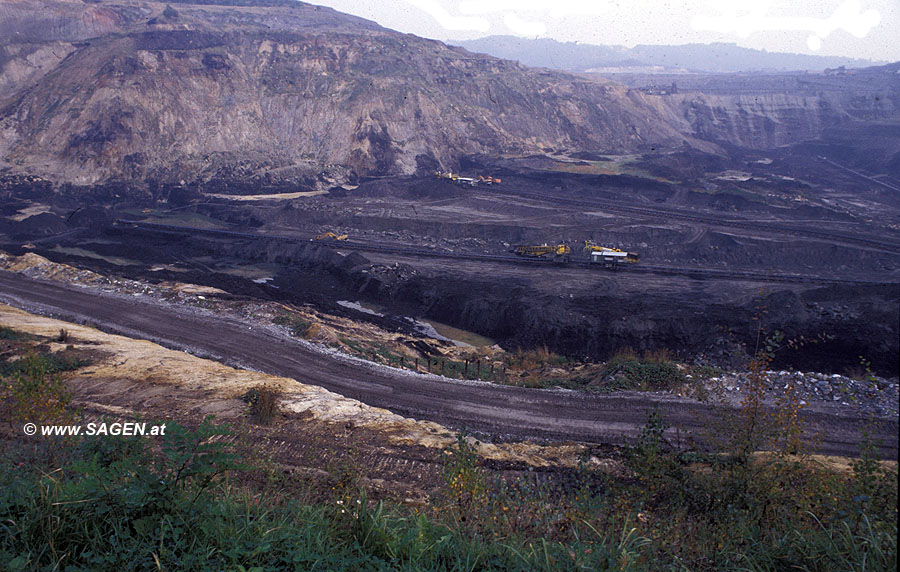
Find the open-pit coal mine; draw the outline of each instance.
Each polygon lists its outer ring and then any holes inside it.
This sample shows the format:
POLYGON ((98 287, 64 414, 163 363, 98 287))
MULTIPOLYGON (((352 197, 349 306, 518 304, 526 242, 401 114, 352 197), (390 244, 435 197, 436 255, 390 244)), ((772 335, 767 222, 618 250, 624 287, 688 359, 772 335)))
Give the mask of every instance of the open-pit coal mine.
MULTIPOLYGON (((235 295, 317 306, 401 329, 411 327, 399 315, 430 319, 490 338, 509 350, 543 347, 564 355, 603 361, 619 350, 667 350, 688 361, 728 367, 742 363, 763 335, 781 332, 797 346, 777 354, 774 366, 841 373, 866 359, 879 374, 897 375, 900 239, 873 231, 851 214, 815 205, 804 206, 802 219, 790 205, 722 196, 719 201, 679 185, 636 177, 550 172, 520 164, 482 165, 502 181, 491 185, 465 186, 429 175, 364 179, 356 188, 298 197, 229 195, 204 188, 161 188, 167 202, 139 201, 110 208, 97 198, 108 191, 44 195, 57 201, 53 208, 6 227, 20 242, 5 247, 18 254, 27 249, 55 260, 146 281, 179 280, 221 288, 235 295), (639 262, 610 265, 593 263, 584 242, 639 252, 639 262), (516 245, 566 244, 571 252, 564 258, 517 256, 516 245), (340 306, 342 300, 358 301, 379 308, 378 316, 340 306)), ((20 198, 37 194, 23 185, 8 189, 9 213, 21 210, 20 198)))
POLYGON ((0 0, 0 528, 1 570, 751 570, 895 570, 897 558, 897 470, 900 405, 900 64, 860 58, 898 56, 896 0, 808 2, 603 2, 602 14, 585 2, 327 1, 367 12, 377 22, 298 0, 0 0), (390 29, 396 18, 416 21, 410 31, 485 24, 492 35, 463 47, 390 29), (573 40, 575 32, 605 42, 657 35, 650 46, 599 46, 573 40), (495 34, 543 25, 548 32, 532 39, 495 34), (701 42, 733 35, 739 44, 701 42))

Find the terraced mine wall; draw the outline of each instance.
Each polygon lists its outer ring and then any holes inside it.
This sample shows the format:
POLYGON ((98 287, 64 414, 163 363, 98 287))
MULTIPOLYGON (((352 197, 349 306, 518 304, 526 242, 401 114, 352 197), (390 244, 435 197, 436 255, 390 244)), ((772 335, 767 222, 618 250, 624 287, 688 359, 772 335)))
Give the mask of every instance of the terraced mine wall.
MULTIPOLYGON (((592 271, 585 269, 585 288, 579 296, 562 297, 539 292, 497 270, 485 273, 480 280, 458 274, 452 265, 442 264, 420 273, 415 264, 374 264, 365 256, 355 252, 345 256, 329 248, 309 242, 193 236, 175 232, 168 235, 145 229, 115 230, 122 239, 175 250, 182 256, 203 256, 278 264, 283 268, 266 291, 267 297, 289 296, 293 301, 310 300, 329 308, 339 299, 357 299, 373 302, 396 314, 423 316, 495 339, 507 349, 544 346, 560 354, 605 359, 619 349, 630 348, 637 351, 666 349, 688 357, 697 356, 717 364, 740 363, 755 346, 758 323, 753 317, 763 316, 763 325, 769 332, 782 331, 788 339, 823 339, 777 355, 775 366, 839 373, 859 364, 863 355, 880 374, 898 375, 896 356, 900 350, 900 288, 895 284, 850 285, 768 286, 760 297, 735 296, 732 302, 710 303, 686 290, 650 295, 636 287, 607 292, 590 288, 592 271)), ((211 286, 222 286, 226 279, 232 292, 242 279, 200 272, 178 275, 211 286)), ((725 282, 721 288, 747 291, 753 287, 725 282)), ((247 288, 257 292, 261 287, 248 281, 247 288)), ((639 285, 639 277, 625 283, 639 285)), ((546 267, 534 272, 551 272, 546 267)))

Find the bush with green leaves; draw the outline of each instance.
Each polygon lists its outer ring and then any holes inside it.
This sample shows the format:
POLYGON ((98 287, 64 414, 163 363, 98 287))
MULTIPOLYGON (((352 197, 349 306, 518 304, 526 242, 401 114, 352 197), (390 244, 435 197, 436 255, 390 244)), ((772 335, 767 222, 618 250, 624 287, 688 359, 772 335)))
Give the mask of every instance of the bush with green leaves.
POLYGON ((627 389, 649 391, 657 391, 673 389, 685 383, 687 379, 677 365, 671 361, 642 358, 634 356, 614 356, 607 364, 603 373, 603 377, 613 378, 616 389, 627 389))
POLYGON ((280 411, 280 404, 281 392, 277 389, 273 387, 263 385, 258 387, 253 388, 245 394, 244 399, 248 403, 251 416, 259 423, 265 425, 270 425, 276 418, 280 411))
POLYGON ((33 352, 24 357, 4 365, 0 374, 0 412, 11 422, 22 422, 63 423, 72 416, 68 408, 74 396, 58 372, 71 367, 70 362, 53 354, 39 354, 33 352))
POLYGON ((282 313, 274 318, 273 323, 287 327, 293 336, 305 338, 311 336, 311 331, 317 329, 314 324, 292 313, 282 313))
POLYGON ((23 341, 32 339, 32 335, 4 326, 0 326, 0 340, 23 341))

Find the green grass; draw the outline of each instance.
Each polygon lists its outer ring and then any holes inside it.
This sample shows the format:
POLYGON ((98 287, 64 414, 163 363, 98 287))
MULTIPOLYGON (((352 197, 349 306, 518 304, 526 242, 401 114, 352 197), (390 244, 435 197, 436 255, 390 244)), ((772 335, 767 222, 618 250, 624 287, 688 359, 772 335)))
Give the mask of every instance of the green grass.
POLYGON ((23 358, 0 364, 0 375, 5 376, 14 376, 25 372, 36 367, 40 368, 48 373, 56 373, 75 370, 89 364, 90 360, 67 356, 60 353, 54 353, 38 352, 23 358))
POLYGON ((26 341, 34 338, 29 334, 15 330, 11 328, 3 326, 0 326, 0 340, 21 341, 26 341))
POLYGON ((25 459, 24 448, 10 449, 0 459, 0 570, 23 570, 423 570, 895 570, 896 560, 896 472, 883 472, 878 464, 859 462, 851 477, 842 478, 799 464, 777 460, 754 468, 753 479, 739 478, 748 467, 715 461, 716 456, 676 454, 664 446, 665 419, 656 411, 624 461, 633 476, 618 479, 582 465, 568 481, 559 482, 530 476, 501 479, 485 470, 464 436, 445 454, 444 485, 432 494, 430 506, 417 508, 368 500, 365 489, 344 488, 339 496, 240 487, 241 477, 260 470, 240 462, 232 444, 213 438, 230 432, 208 420, 193 432, 171 421, 159 443, 133 438, 87 438, 59 447, 52 459, 25 459), (713 472, 692 470, 696 464, 716 464, 713 472))
POLYGON ((364 491, 332 502, 305 502, 284 498, 267 500, 226 484, 226 472, 240 469, 235 456, 221 441, 210 443, 209 437, 228 433, 207 422, 192 432, 170 422, 159 453, 154 453, 144 440, 118 438, 90 439, 67 451, 66 461, 54 471, 40 471, 8 461, 0 466, 0 570, 176 570, 194 571, 237 570, 556 570, 555 563, 570 563, 584 570, 610 570, 612 564, 626 564, 614 569, 639 570, 626 560, 642 541, 630 534, 625 542, 586 538, 569 543, 530 540, 514 537, 498 540, 477 535, 398 505, 370 502, 364 491))

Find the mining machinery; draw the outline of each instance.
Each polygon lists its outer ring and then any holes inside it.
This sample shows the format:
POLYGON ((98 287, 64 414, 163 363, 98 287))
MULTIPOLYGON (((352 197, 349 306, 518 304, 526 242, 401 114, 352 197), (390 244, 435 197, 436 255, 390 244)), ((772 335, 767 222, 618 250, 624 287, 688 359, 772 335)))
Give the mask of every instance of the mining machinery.
POLYGON ((501 183, 501 179, 496 177, 480 175, 476 177, 464 177, 459 174, 449 172, 436 171, 435 175, 438 179, 451 181, 461 185, 465 184, 471 186, 475 186, 481 184, 488 185, 501 183))
POLYGON ((329 231, 318 235, 315 238, 315 240, 324 240, 326 239, 342 241, 348 240, 349 237, 348 234, 337 235, 334 233, 329 231))
POLYGON ((551 258, 556 262, 569 262, 571 253, 571 247, 566 244, 556 244, 552 245, 547 243, 539 245, 525 245, 517 246, 513 251, 516 255, 525 257, 536 258, 551 258))
POLYGON ((590 240, 586 240, 584 244, 584 252, 589 255, 591 264, 600 264, 608 268, 616 268, 620 262, 627 263, 636 263, 641 259, 638 253, 624 251, 617 248, 607 247, 599 245, 590 240))

